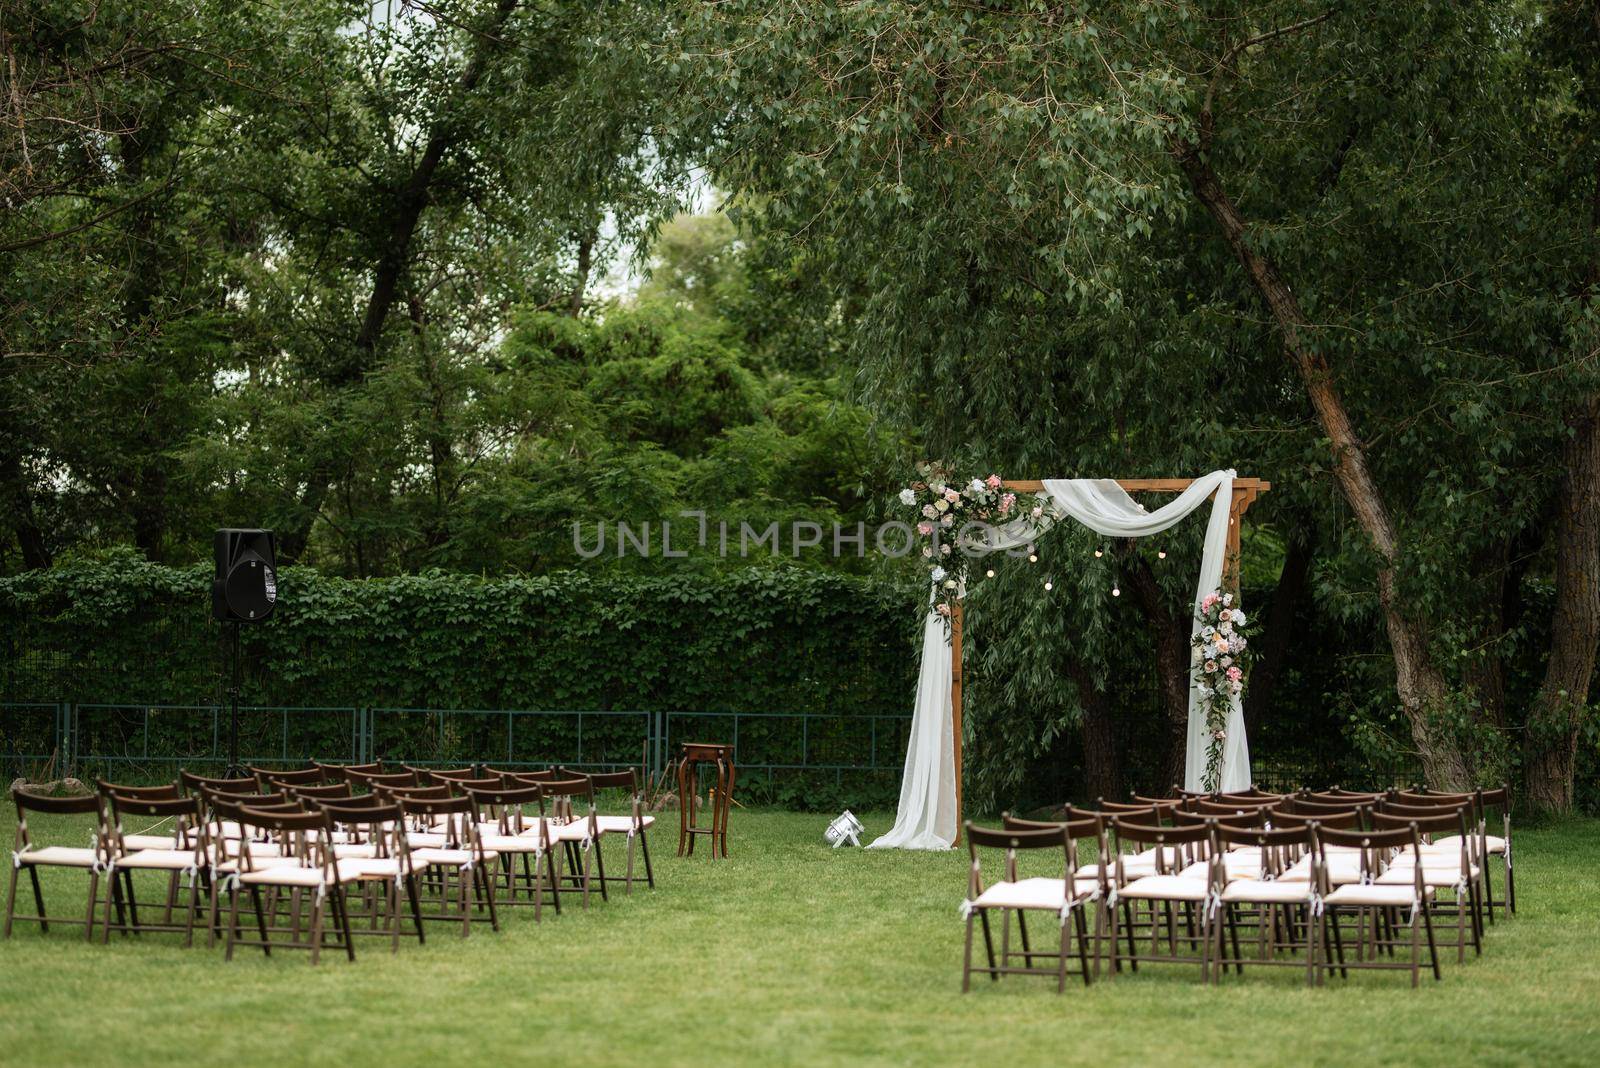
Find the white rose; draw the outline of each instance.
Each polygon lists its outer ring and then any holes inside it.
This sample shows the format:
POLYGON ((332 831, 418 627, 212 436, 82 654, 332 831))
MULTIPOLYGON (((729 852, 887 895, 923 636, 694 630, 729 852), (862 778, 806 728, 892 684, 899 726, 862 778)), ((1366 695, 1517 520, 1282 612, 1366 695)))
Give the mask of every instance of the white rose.
POLYGON ((932 581, 936 583, 941 581, 946 577, 947 573, 945 569, 941 566, 937 566, 932 569, 931 575, 932 581))
POLYGON ((1245 614, 1241 610, 1235 609, 1233 612, 1233 622, 1240 626, 1246 625, 1247 621, 1245 614))
POLYGON ((900 492, 899 497, 901 503, 906 506, 911 506, 915 504, 915 492, 909 488, 905 488, 900 492))

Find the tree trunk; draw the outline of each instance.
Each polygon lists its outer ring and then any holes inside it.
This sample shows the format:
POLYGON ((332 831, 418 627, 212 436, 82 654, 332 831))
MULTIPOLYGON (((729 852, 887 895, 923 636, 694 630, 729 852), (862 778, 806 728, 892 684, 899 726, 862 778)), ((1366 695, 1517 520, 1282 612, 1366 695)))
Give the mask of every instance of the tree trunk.
POLYGON ((1600 396, 1590 395, 1568 418, 1571 435, 1564 449, 1564 470, 1560 485, 1555 547, 1556 569, 1551 644, 1545 675, 1530 711, 1524 743, 1524 787, 1527 799, 1534 808, 1565 813, 1572 809, 1574 768, 1579 732, 1585 714, 1600 634, 1600 396))
POLYGON ((1250 244, 1245 221, 1225 192, 1203 151, 1191 142, 1174 136, 1169 143, 1172 155, 1270 311, 1286 354, 1300 377, 1322 429, 1332 443, 1334 473, 1342 493, 1381 562, 1376 575, 1377 590, 1395 662, 1398 695, 1429 784, 1437 789, 1458 790, 1473 784, 1466 755, 1440 722, 1448 691, 1444 677, 1432 658, 1425 623, 1407 612, 1396 591, 1396 567, 1400 554, 1399 538, 1326 358, 1310 346, 1308 320, 1274 263, 1250 244))
POLYGON ((1163 791, 1173 784, 1183 785, 1187 755, 1190 673, 1190 620, 1187 614, 1175 616, 1163 602, 1158 584, 1146 561, 1131 550, 1131 545, 1124 543, 1121 550, 1125 575, 1148 624, 1155 644, 1155 657, 1163 717, 1161 728, 1161 756, 1154 790, 1163 791))
POLYGON ((0 486, 9 490, 12 525, 21 552, 24 569, 31 570, 49 568, 53 562, 47 543, 34 516, 32 494, 20 459, 13 455, 7 457, 0 467, 6 475, 0 486))
POLYGON ((570 317, 576 318, 582 313, 586 290, 592 269, 592 257, 596 234, 591 231, 579 238, 577 248, 576 278, 569 302, 568 310, 570 317))
POLYGON ((1295 622, 1299 605, 1309 592, 1311 567, 1314 557, 1308 532, 1297 526, 1291 533, 1287 546, 1285 558, 1269 609, 1262 622, 1261 637, 1255 645, 1256 658, 1244 696, 1243 709, 1247 735, 1255 734, 1274 700, 1276 687, 1283 674, 1295 633, 1295 622))
POLYGON ((1083 714, 1080 726, 1083 769, 1083 795, 1085 799, 1104 798, 1119 801, 1124 799, 1123 779, 1113 720, 1105 693, 1095 687, 1093 675, 1079 661, 1073 660, 1067 666, 1067 673, 1076 685, 1083 714))

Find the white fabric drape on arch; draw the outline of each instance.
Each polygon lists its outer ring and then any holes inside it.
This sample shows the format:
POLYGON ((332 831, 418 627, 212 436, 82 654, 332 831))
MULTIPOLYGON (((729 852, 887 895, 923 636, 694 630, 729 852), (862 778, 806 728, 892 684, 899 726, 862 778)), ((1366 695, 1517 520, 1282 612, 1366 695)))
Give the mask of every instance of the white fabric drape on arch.
MULTIPOLYGON (((956 832, 954 753, 951 732, 951 644, 942 618, 930 610, 925 624, 918 687, 896 823, 890 831, 870 844, 870 848, 948 849, 954 841, 956 832)), ((1044 489, 1060 512, 1100 534, 1113 537, 1146 537, 1170 528, 1212 498, 1213 504, 1206 532, 1194 608, 1196 632, 1200 599, 1220 586, 1227 547, 1233 481, 1235 470, 1216 471, 1193 481, 1180 495, 1154 512, 1148 512, 1128 495, 1114 479, 1044 479, 1044 489)), ((1239 699, 1230 695, 1220 781, 1222 790, 1243 790, 1250 786, 1248 746, 1239 699)), ((1208 731, 1191 679, 1184 788, 1201 790, 1206 762, 1208 731)), ((992 552, 1024 546, 1040 534, 1040 526, 1022 520, 993 531, 983 551, 992 552)))

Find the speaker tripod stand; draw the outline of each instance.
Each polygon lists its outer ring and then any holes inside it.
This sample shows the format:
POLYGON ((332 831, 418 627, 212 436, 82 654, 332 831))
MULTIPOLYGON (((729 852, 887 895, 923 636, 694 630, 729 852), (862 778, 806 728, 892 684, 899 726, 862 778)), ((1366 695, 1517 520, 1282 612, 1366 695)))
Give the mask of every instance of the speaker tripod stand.
POLYGON ((228 707, 227 767, 225 773, 225 778, 241 778, 246 775, 239 759, 238 715, 242 680, 241 624, 237 622, 224 622, 228 638, 230 684, 227 691, 228 707))

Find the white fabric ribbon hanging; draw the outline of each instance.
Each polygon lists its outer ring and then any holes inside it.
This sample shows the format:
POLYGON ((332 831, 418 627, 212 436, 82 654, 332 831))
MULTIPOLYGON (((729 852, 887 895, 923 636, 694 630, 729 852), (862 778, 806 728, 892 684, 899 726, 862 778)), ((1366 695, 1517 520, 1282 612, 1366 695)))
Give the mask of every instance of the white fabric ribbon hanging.
MULTIPOLYGON (((952 651, 946 622, 931 606, 925 621, 916 696, 896 821, 891 830, 871 843, 867 848, 949 849, 956 837, 956 789, 952 729, 952 651)), ((1113 479, 1046 479, 1042 484, 1058 517, 1069 517, 1104 536, 1122 538, 1148 537, 1176 525, 1208 500, 1212 500, 1195 600, 1192 634, 1199 632, 1199 601, 1220 586, 1228 544, 1234 470, 1219 470, 1195 480, 1174 499, 1152 513, 1139 504, 1113 479)), ((1224 791, 1245 790, 1251 783, 1248 748, 1239 698, 1229 695, 1219 786, 1224 791)), ((1184 788, 1202 790, 1210 735, 1197 692, 1191 678, 1184 788)), ((1023 519, 989 531, 980 551, 989 553, 1022 547, 1034 541, 1050 523, 1023 519)))

